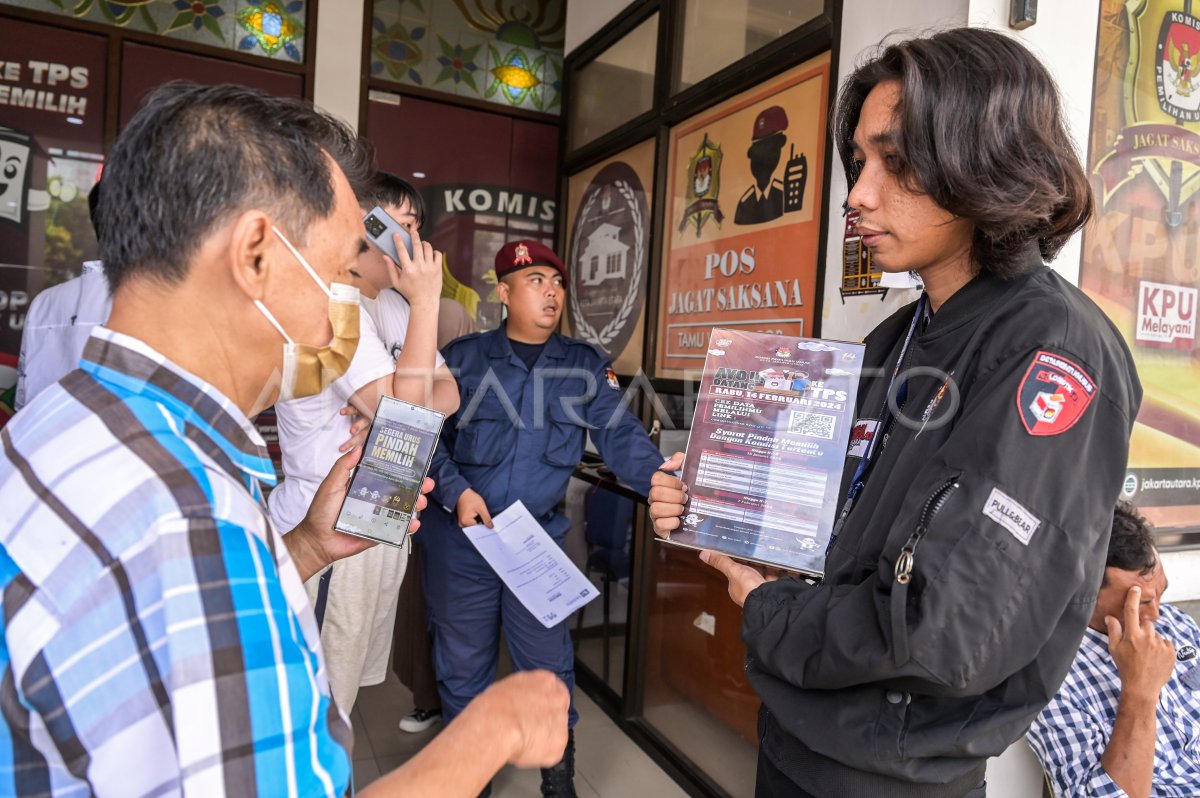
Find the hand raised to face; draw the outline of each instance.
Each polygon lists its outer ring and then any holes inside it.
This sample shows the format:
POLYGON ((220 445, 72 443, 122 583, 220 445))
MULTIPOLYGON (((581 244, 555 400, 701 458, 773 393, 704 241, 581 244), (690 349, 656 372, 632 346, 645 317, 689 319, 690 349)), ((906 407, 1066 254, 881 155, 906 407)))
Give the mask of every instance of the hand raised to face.
POLYGON ((1157 701, 1162 688, 1172 676, 1175 663, 1175 646, 1156 632, 1152 623, 1142 621, 1140 616, 1142 589, 1138 586, 1132 586, 1128 591, 1125 602, 1122 621, 1110 615, 1105 617, 1110 651, 1120 673, 1123 691, 1148 700, 1157 701))

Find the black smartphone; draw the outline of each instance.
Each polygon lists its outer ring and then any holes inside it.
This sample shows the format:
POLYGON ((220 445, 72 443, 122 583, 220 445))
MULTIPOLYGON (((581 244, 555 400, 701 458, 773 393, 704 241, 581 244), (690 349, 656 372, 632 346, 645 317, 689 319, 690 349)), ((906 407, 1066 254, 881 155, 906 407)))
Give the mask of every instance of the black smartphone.
POLYGON ((393 235, 398 233, 411 260, 413 256, 413 248, 410 234, 385 211, 381 207, 377 206, 364 216, 364 223, 368 238, 399 266, 400 262, 393 235))
POLYGON ((403 545, 420 493, 421 486, 428 472, 444 419, 443 413, 385 396, 380 399, 361 460, 355 470, 335 526, 338 531, 397 546, 403 545))

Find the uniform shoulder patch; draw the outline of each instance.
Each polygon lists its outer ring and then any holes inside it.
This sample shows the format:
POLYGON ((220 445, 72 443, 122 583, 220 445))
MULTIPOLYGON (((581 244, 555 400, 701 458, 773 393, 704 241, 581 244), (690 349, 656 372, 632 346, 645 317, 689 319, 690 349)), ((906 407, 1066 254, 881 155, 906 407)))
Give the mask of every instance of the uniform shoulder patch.
POLYGON ((1042 436, 1057 435, 1069 430, 1081 418, 1097 392, 1096 382, 1080 366, 1064 357, 1048 351, 1037 351, 1017 389, 1016 402, 1022 422, 1029 435, 1042 436))
POLYGON ((611 367, 607 368, 605 373, 608 386, 615 391, 620 391, 620 384, 617 376, 614 370, 611 367))

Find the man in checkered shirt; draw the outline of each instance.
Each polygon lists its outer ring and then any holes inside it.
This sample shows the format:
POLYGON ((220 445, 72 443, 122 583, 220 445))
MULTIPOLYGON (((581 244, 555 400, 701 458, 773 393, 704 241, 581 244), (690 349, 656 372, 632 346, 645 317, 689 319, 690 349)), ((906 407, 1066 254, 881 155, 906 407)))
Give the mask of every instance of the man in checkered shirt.
MULTIPOLYGON (((233 86, 204 87, 175 84, 156 91, 117 139, 105 167, 100 244, 113 301, 111 317, 88 340, 80 367, 38 395, 0 433, 0 796, 344 796, 351 782, 351 727, 331 698, 316 625, 301 582, 333 561, 373 544, 332 530, 359 450, 338 459, 300 525, 283 536, 268 522, 260 485, 274 480, 263 441, 249 421, 288 385, 298 394, 319 390, 324 370, 337 370, 336 352, 354 351, 356 339, 342 334, 345 315, 331 308, 346 272, 367 245, 351 181, 370 172, 352 132, 304 104, 233 86), (290 356, 321 352, 319 363, 290 356)), ((543 767, 557 761, 566 742, 568 697, 556 676, 541 671, 498 683, 416 757, 360 794, 475 795, 504 763, 543 767)))
POLYGON ((1092 619, 1072 668, 1054 700, 1039 714, 1027 739, 1053 781, 1056 795, 1060 798, 1083 796, 1164 796, 1194 798, 1200 794, 1200 628, 1188 614, 1160 601, 1168 583, 1148 524, 1129 503, 1121 502, 1116 508, 1105 573, 1092 619))

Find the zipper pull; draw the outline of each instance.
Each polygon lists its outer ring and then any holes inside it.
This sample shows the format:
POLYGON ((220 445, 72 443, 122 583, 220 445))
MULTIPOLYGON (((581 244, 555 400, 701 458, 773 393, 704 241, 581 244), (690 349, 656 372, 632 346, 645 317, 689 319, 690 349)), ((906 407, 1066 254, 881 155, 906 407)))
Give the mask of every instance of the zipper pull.
POLYGON ((960 486, 956 480, 951 480, 939 488, 928 500, 922 513, 920 521, 904 545, 897 559, 894 569, 894 576, 897 583, 901 585, 907 585, 911 581, 912 571, 915 564, 915 550, 926 533, 933 519, 945 504, 952 492, 960 486))
POLYGON ((924 525, 920 525, 905 543, 897 559, 894 569, 894 574, 896 582, 902 585, 907 585, 911 580, 912 569, 915 563, 915 549, 926 530, 924 525))
POLYGON ((894 568, 894 576, 897 586, 891 590, 891 619, 894 662, 898 668, 908 661, 909 655, 907 624, 907 590, 912 578, 912 574, 915 563, 915 551, 921 540, 925 536, 935 517, 945 504, 951 492, 959 486, 956 478, 945 482, 926 502, 916 526, 905 543, 896 561, 894 568))

